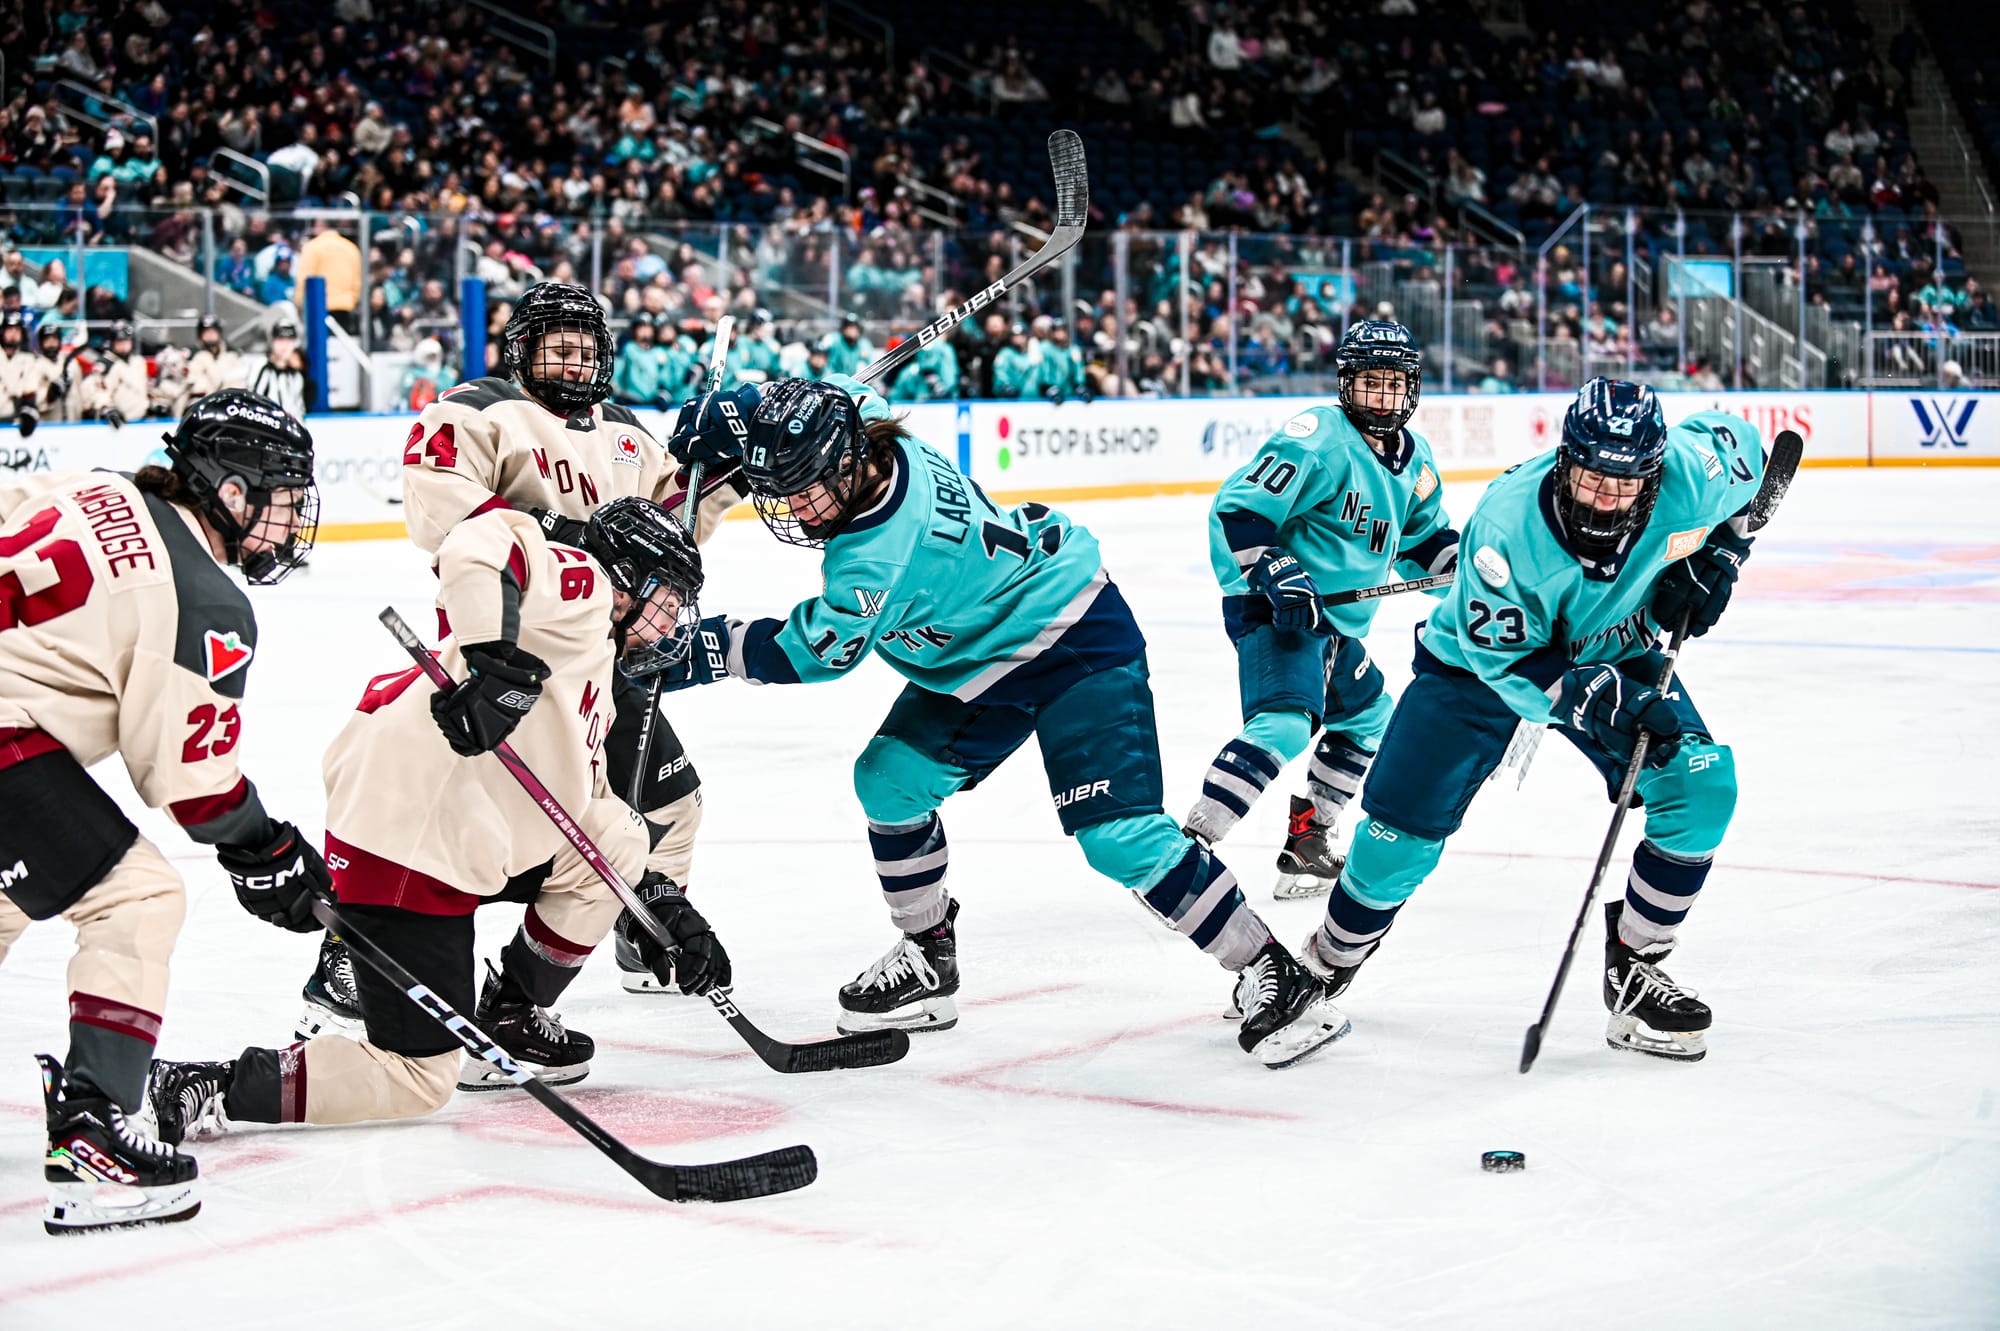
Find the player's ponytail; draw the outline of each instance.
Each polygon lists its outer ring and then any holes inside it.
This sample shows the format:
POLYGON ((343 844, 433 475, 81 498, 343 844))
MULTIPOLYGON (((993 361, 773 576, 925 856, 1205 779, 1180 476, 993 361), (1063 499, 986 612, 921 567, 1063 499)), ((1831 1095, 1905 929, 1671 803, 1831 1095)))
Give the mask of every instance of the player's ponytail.
POLYGON ((166 502, 193 509, 197 507, 195 498, 180 475, 166 467, 149 465, 140 468, 133 476, 133 484, 143 493, 153 495, 166 502))

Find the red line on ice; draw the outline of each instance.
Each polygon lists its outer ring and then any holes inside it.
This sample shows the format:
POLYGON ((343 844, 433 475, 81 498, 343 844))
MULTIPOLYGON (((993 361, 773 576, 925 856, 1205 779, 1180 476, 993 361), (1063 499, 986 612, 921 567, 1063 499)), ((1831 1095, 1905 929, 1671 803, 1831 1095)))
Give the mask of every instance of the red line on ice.
POLYGON ((1144 1038, 1199 1024, 1215 1024, 1218 1019, 1205 1015, 1181 1018, 1151 1026, 1124 1031, 1095 1040, 1004 1061, 939 1077, 940 1084, 1026 1096, 1053 1098, 1186 1115, 1266 1121, 1299 1121, 1300 1116, 1284 1112, 1194 1104, 1045 1087, 1023 1086, 997 1080, 1000 1074, 1038 1063, 1054 1061, 1100 1050, 1130 1038, 1144 1038))

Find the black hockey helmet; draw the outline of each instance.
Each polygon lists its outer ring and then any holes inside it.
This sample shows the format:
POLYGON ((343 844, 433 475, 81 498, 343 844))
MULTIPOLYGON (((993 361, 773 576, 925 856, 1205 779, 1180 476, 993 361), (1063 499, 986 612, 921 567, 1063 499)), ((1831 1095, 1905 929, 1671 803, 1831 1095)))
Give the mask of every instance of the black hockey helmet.
POLYGON ((1352 324, 1337 346, 1335 358, 1341 407, 1353 425, 1367 434, 1386 438, 1400 431, 1414 414, 1419 400, 1422 355, 1407 328, 1393 320, 1365 320, 1352 324), (1405 376, 1403 404, 1386 412, 1363 405, 1357 397, 1356 380, 1365 370, 1397 370, 1405 376))
POLYGON ((789 544, 821 546, 841 529, 862 497, 869 447, 856 401, 837 385, 804 379, 784 379, 764 390, 749 423, 743 471, 757 511, 773 534, 789 544), (816 486, 824 486, 833 509, 816 517, 796 513, 790 501, 816 486))
POLYGON ((599 507, 587 521, 581 545, 601 564, 614 589, 633 599, 631 607, 615 624, 621 670, 630 677, 647 676, 684 659, 690 650, 699 616, 697 600, 704 581, 701 557, 693 537, 665 508, 650 499, 625 495, 599 507), (654 642, 640 642, 631 633, 641 622, 657 629, 654 642), (656 601, 655 593, 664 587, 671 594, 656 601))
POLYGON ((130 322, 120 320, 114 323, 111 327, 107 341, 111 346, 120 341, 133 342, 135 338, 133 326, 130 322))
POLYGON ((172 470, 190 492, 194 505, 223 538, 227 555, 253 585, 275 584, 304 561, 316 538, 318 496, 313 474, 313 442, 305 426, 270 399, 243 389, 226 388, 197 400, 172 433, 164 436, 172 470), (290 513, 270 514, 274 496, 283 491, 297 492, 290 513), (221 488, 233 484, 242 491, 243 509, 235 512, 222 501, 221 488), (263 549, 244 552, 240 543, 251 535, 266 543, 263 549))
POLYGON ((517 302, 502 331, 501 371, 549 408, 567 416, 586 411, 611 395, 614 351, 602 307, 583 285, 544 281, 529 288, 517 302), (576 339, 553 346, 547 340, 550 334, 574 333, 576 339))
POLYGON ((9 344, 17 348, 26 344, 26 324, 20 312, 14 311, 0 317, 0 337, 4 337, 8 331, 13 331, 19 335, 9 344))
POLYGON ((1565 414, 1555 468, 1555 510, 1571 543, 1588 559, 1600 562, 1614 555, 1645 526, 1656 503, 1664 469, 1667 429, 1659 399, 1650 387, 1600 376, 1584 384, 1565 414), (1624 509, 1604 509, 1578 494, 1582 471, 1616 479, 1639 478, 1643 484, 1634 502, 1624 509))

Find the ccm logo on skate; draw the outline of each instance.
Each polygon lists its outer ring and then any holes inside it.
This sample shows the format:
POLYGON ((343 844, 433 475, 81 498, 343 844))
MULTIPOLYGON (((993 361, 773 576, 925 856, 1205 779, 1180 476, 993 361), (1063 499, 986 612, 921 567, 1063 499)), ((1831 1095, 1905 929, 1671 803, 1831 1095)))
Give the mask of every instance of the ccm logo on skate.
POLYGON ((10 888, 17 882, 23 880, 30 874, 24 860, 17 860, 11 868, 5 869, 0 869, 0 891, 10 888))
POLYGON ((139 1175, 124 1166, 83 1137, 71 1138, 61 1149, 92 1172, 107 1181, 128 1185, 136 1184, 139 1175))
POLYGON ((1100 794, 1109 794, 1109 780, 1100 780, 1093 783, 1078 786, 1068 791, 1054 795, 1054 807, 1058 810, 1071 804, 1088 799, 1100 794))

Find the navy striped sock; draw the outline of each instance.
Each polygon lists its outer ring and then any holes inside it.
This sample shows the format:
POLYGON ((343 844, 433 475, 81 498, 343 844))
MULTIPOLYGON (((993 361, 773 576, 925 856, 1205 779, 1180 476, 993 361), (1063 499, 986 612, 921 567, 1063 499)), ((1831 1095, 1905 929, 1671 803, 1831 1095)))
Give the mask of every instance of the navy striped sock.
POLYGON ((1672 945, 1678 928, 1699 893, 1712 866, 1712 854, 1695 859, 1673 856, 1646 839, 1635 850, 1625 893, 1626 908, 1619 924, 1620 937, 1626 944, 1642 952, 1672 945))
POLYGON ((936 926, 944 917, 950 899, 943 884, 948 865, 948 847, 939 815, 934 811, 923 820, 911 824, 887 825, 869 821, 868 833, 877 873, 895 925, 905 933, 915 933, 936 926))
POLYGON ((1222 839, 1247 812, 1283 767, 1277 758, 1258 746, 1238 737, 1222 747, 1204 777, 1201 794, 1188 817, 1186 826, 1211 844, 1222 839))

